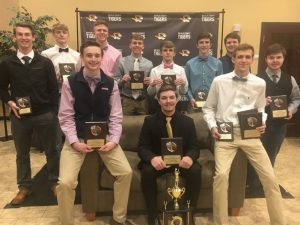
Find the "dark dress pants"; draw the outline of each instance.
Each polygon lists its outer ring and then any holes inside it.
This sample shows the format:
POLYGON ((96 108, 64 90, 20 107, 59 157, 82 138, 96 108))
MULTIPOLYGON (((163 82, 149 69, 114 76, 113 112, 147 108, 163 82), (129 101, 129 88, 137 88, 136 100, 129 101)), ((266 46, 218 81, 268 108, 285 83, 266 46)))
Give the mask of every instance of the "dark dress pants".
MULTIPOLYGON (((170 167, 159 171, 155 170, 151 164, 142 164, 141 171, 141 183, 144 197, 146 204, 148 215, 151 218, 155 218, 158 216, 157 201, 157 178, 167 173, 174 173, 175 167, 170 167)), ((186 199, 190 199, 191 203, 191 207, 196 207, 200 190, 201 182, 201 167, 199 163, 195 163, 188 169, 180 168, 180 176, 184 177, 186 182, 186 192, 184 195, 186 199)))
POLYGON ((48 178, 49 184, 57 183, 58 175, 59 155, 56 147, 56 143, 58 120, 54 112, 49 112, 39 115, 35 115, 23 116, 19 119, 13 114, 10 116, 11 120, 11 128, 14 140, 16 151, 17 177, 17 183, 19 187, 24 187, 31 188, 32 184, 30 161, 30 152, 32 134, 34 129, 36 131, 38 140, 40 141, 42 147, 45 152, 47 162, 48 178))

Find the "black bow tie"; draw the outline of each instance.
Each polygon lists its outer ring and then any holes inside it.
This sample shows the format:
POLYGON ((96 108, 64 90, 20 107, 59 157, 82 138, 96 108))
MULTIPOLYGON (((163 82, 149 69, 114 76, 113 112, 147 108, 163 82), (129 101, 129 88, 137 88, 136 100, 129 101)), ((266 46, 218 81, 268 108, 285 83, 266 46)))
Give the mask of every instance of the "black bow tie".
POLYGON ((69 52, 69 49, 67 48, 59 48, 59 52, 61 53, 62 52, 69 52))
POLYGON ((247 80, 247 78, 242 77, 238 76, 234 76, 232 79, 235 81, 239 81, 246 82, 247 80))

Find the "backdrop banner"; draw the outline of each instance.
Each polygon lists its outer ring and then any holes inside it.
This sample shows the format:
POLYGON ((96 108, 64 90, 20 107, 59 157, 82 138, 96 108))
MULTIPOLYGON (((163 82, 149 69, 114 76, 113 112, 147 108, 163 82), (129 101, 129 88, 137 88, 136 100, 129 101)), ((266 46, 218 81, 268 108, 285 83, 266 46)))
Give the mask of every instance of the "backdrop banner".
POLYGON ((212 36, 212 45, 211 54, 216 57, 218 44, 219 16, 219 12, 178 13, 167 13, 163 12, 157 13, 138 12, 140 13, 126 12, 107 12, 85 11, 79 11, 80 18, 81 38, 82 43, 88 40, 95 40, 93 32, 93 25, 96 20, 103 19, 109 23, 109 43, 121 51, 123 56, 130 55, 130 49, 128 48, 130 36, 135 33, 141 34, 145 38, 144 42, 145 46, 143 56, 147 58, 153 62, 154 66, 160 64, 162 60, 159 48, 163 40, 170 40, 174 42, 176 46, 176 56, 174 62, 180 65, 185 65, 186 61, 194 56, 198 55, 198 50, 196 47, 196 40, 198 35, 203 32, 209 32, 212 36))

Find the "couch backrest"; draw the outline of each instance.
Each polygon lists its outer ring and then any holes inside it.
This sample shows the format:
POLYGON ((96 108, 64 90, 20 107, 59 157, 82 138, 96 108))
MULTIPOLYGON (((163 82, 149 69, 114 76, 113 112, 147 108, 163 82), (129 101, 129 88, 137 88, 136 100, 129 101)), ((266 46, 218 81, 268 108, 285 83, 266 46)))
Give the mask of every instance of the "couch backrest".
MULTIPOLYGON (((129 151, 137 151, 138 141, 140 133, 141 128, 143 124, 145 116, 143 115, 140 115, 136 116, 124 116, 123 121, 123 126, 122 135, 120 140, 120 144, 123 149, 129 151)), ((211 149, 211 143, 208 129, 206 123, 203 119, 203 113, 193 113, 191 114, 186 114, 190 117, 194 119, 198 139, 200 143, 200 149, 211 149)))

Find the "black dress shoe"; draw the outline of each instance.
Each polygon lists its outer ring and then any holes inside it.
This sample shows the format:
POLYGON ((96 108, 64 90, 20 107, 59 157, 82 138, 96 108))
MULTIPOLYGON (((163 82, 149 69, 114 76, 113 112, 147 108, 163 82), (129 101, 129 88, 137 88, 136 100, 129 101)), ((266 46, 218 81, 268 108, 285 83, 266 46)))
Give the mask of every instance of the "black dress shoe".
POLYGON ((159 217, 158 216, 154 218, 148 218, 148 225, 161 225, 159 217))

